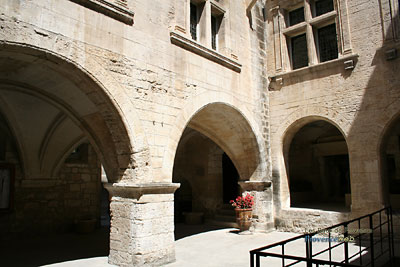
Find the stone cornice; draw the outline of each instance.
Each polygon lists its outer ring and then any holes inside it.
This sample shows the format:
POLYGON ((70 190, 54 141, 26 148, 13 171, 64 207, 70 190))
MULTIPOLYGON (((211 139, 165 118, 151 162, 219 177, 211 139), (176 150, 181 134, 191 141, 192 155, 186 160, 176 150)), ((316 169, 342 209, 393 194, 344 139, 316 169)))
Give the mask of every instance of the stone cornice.
POLYGON ((238 182, 241 187, 244 191, 263 191, 267 188, 271 187, 271 181, 241 181, 243 182, 238 182))
POLYGON ((346 55, 333 60, 321 63, 290 71, 275 74, 268 77, 270 82, 269 86, 269 90, 272 91, 279 90, 285 85, 284 80, 288 78, 296 77, 301 76, 305 76, 311 73, 320 72, 321 70, 334 68, 342 65, 344 70, 350 70, 354 69, 356 63, 359 56, 358 54, 349 54, 351 55, 346 55))
POLYGON ((129 25, 132 25, 133 23, 134 12, 133 12, 122 6, 117 5, 105 0, 69 0, 71 1, 86 7, 95 11, 103 14, 129 25))
POLYGON ((197 42, 192 40, 176 31, 170 31, 170 38, 172 43, 185 49, 204 57, 215 62, 224 66, 237 72, 241 72, 242 65, 236 61, 229 58, 221 54, 214 50, 208 48, 197 42))

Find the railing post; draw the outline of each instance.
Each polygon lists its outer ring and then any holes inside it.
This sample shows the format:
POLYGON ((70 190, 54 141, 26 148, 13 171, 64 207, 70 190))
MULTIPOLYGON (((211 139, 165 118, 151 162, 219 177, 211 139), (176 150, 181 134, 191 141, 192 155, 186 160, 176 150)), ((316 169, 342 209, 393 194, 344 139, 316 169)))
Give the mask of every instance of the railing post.
POLYGON ((388 237, 389 251, 389 255, 391 264, 393 264, 394 254, 393 243, 393 238, 392 218, 391 207, 389 206, 386 211, 387 213, 388 231, 388 237))
POLYGON ((311 236, 312 235, 308 234, 306 236, 306 255, 307 267, 312 267, 311 256, 311 244, 310 246, 312 239, 311 241, 311 236))
POLYGON ((374 257, 374 239, 373 234, 374 230, 373 225, 373 216, 371 213, 369 216, 369 225, 371 230, 372 230, 370 234, 370 244, 371 260, 371 267, 373 267, 375 266, 374 257))
POLYGON ((328 242, 329 248, 328 252, 329 254, 329 261, 332 261, 332 257, 331 246, 331 231, 329 231, 328 234, 328 240, 329 244, 328 242))
POLYGON ((256 254, 256 267, 260 267, 260 255, 256 254))
POLYGON ((250 267, 254 267, 254 254, 251 250, 250 253, 250 267))
POLYGON ((348 224, 346 223, 344 223, 344 249, 345 259, 345 263, 349 263, 348 256, 349 258, 348 249, 348 224))
MULTIPOLYGON (((282 267, 286 266, 285 265, 285 259, 286 258, 282 257, 282 267)), ((286 244, 282 244, 282 255, 284 256, 285 255, 284 252, 284 245, 286 244)))
POLYGON ((362 259, 363 259, 361 250, 363 249, 361 248, 362 242, 362 233, 360 232, 361 228, 361 219, 358 219, 358 231, 359 245, 359 249, 360 263, 361 267, 363 263, 362 264, 362 259))
POLYGON ((391 259, 394 259, 395 256, 394 251, 394 236, 393 225, 392 210, 391 205, 389 208, 390 217, 391 233, 391 241, 392 247, 391 245, 392 252, 392 256, 393 258, 391 259))

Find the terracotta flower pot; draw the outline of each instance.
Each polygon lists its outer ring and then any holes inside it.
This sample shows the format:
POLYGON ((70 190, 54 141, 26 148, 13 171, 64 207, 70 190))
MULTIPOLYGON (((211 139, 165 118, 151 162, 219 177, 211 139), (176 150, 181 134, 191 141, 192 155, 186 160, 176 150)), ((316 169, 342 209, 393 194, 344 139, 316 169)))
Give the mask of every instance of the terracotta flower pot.
POLYGON ((245 231, 249 230, 250 227, 252 222, 252 210, 251 208, 247 209, 237 209, 237 208, 235 209, 236 215, 236 221, 239 226, 240 231, 245 231))

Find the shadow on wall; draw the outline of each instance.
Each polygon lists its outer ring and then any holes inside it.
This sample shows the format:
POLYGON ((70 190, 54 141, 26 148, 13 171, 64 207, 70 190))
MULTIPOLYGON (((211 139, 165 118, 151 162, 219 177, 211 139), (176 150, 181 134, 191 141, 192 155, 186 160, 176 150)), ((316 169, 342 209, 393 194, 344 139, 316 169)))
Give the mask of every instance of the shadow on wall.
MULTIPOLYGON (((355 212, 367 209, 372 212, 383 206, 390 205, 400 208, 400 165, 399 148, 400 142, 399 138, 400 112, 400 80, 398 75, 400 71, 399 44, 400 35, 399 12, 398 4, 393 1, 382 2, 382 31, 373 34, 384 36, 382 43, 375 45, 369 42, 368 49, 363 50, 365 58, 372 58, 372 64, 368 66, 368 61, 360 62, 362 66, 370 75, 362 77, 352 77, 359 80, 362 85, 365 81, 366 87, 360 103, 350 103, 357 106, 357 112, 348 135, 349 143, 354 144, 349 149, 351 153, 351 165, 355 166, 352 172, 352 189, 356 190, 361 198, 358 202, 360 206, 355 207, 355 212), (397 6, 397 10, 392 9, 397 6)), ((363 31, 366 36, 371 34, 367 26, 363 31)), ((365 211, 354 216, 362 215, 365 211)))

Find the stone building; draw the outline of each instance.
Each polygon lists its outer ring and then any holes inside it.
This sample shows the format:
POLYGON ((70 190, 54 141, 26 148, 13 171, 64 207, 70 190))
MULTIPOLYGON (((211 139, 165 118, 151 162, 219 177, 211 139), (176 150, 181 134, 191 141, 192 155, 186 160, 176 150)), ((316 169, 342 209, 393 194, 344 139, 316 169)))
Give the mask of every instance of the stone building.
POLYGON ((400 87, 398 54, 400 33, 399 0, 153 0, 0 0, 0 232, 2 236, 67 230, 77 221, 88 219, 100 221, 104 199, 110 199, 111 224, 109 262, 121 266, 160 265, 174 260, 174 217, 179 220, 184 212, 203 212, 206 218, 213 218, 229 199, 242 192, 254 194, 253 231, 268 231, 274 228, 301 232, 308 228, 322 227, 370 212, 389 204, 400 209, 400 87))

